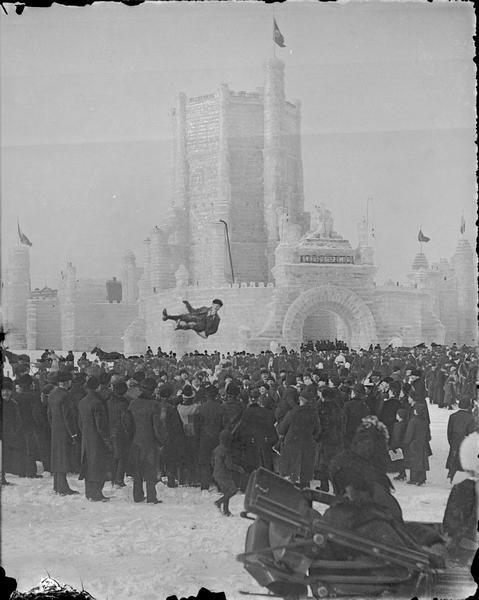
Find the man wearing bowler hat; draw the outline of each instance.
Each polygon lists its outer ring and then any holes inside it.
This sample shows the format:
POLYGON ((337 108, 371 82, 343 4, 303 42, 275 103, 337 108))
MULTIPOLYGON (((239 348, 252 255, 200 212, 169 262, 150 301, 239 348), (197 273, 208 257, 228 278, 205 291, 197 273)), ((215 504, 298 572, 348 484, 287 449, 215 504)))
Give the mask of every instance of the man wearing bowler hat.
POLYGON ((183 301, 189 313, 176 315, 168 315, 166 308, 163 311, 163 320, 173 320, 177 322, 175 330, 193 330, 201 337, 206 338, 217 332, 219 326, 220 318, 217 313, 223 305, 222 301, 218 299, 214 299, 210 307, 205 306, 194 309, 189 302, 185 300, 183 301))
POLYGON ((50 468, 54 481, 54 492, 63 496, 67 495, 78 494, 78 492, 70 488, 65 474, 72 471, 71 455, 74 444, 78 443, 78 432, 75 421, 71 399, 69 391, 72 377, 71 372, 61 371, 56 374, 54 388, 49 394, 48 401, 47 414, 51 430, 51 455, 50 468))

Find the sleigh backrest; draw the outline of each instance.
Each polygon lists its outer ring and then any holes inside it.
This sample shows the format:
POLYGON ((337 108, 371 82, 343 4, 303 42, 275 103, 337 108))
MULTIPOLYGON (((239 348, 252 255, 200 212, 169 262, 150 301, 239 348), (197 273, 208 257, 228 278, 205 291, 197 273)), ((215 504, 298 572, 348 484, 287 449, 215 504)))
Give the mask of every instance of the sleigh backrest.
POLYGON ((300 532, 306 535, 311 532, 311 511, 306 500, 299 489, 290 482, 263 468, 259 468, 251 474, 245 494, 245 510, 259 516, 265 520, 280 524, 294 531, 300 532))

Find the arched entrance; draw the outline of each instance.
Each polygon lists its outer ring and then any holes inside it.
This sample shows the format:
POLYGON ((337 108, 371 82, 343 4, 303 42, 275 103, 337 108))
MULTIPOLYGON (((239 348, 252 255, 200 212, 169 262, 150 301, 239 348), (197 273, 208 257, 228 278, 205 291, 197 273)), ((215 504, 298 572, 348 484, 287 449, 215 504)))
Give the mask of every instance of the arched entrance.
POLYGON ((351 329, 346 321, 345 321, 335 312, 329 310, 325 310, 321 308, 312 313, 304 319, 302 338, 304 342, 320 340, 332 340, 337 339, 345 342, 349 344, 351 336, 351 329))
POLYGON ((349 338, 347 342, 351 348, 367 348, 371 344, 377 343, 377 334, 374 318, 367 304, 355 293, 347 289, 331 285, 327 285, 309 289, 302 293, 290 306, 285 316, 282 331, 282 343, 288 348, 298 348, 304 340, 304 329, 308 319, 313 318, 316 314, 331 313, 342 323, 342 332, 346 332, 349 338))

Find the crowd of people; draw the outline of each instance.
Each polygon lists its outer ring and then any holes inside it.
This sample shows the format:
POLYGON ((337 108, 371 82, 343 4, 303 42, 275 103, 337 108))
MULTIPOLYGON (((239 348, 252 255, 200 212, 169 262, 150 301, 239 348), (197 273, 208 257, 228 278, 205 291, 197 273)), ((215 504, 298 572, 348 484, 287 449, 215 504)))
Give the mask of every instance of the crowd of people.
POLYGON ((119 488, 133 483, 133 501, 160 504, 155 484, 197 486, 206 491, 215 483, 222 495, 214 504, 226 515, 230 515, 229 500, 239 490, 245 490, 250 473, 262 465, 305 489, 316 479, 320 490, 343 494, 352 475, 391 489, 391 479, 418 486, 425 485, 431 452, 429 403, 451 411, 447 433, 450 450, 445 468, 451 483, 461 467, 458 450, 463 439, 477 428, 476 380, 478 363, 474 348, 446 346, 352 350, 337 340, 329 346, 323 342, 304 345, 299 353, 281 348, 279 352, 189 353, 181 357, 148 347, 144 355, 105 361, 88 359, 85 352, 76 362, 72 351, 65 358, 46 350, 38 362, 30 362, 29 356, 11 357, 13 375, 2 379, 2 484, 8 485, 7 474, 37 479, 37 461, 52 475, 54 492, 64 496, 79 493, 70 487, 69 476, 85 481, 85 497, 92 501, 109 501, 103 492, 106 481, 119 488))

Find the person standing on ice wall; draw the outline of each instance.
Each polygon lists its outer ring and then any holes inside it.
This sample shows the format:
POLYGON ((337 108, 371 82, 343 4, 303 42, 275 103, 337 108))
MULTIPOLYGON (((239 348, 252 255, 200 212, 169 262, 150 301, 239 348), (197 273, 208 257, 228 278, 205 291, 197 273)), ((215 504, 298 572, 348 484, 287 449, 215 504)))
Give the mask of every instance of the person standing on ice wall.
POLYGON ((211 307, 204 306, 196 309, 192 307, 188 301, 183 301, 188 311, 186 314, 174 315, 168 315, 166 308, 163 311, 163 320, 173 320, 177 322, 175 330, 193 330, 201 337, 206 338, 216 333, 219 327, 220 319, 218 312, 223 305, 222 301, 218 299, 213 299, 211 307))

